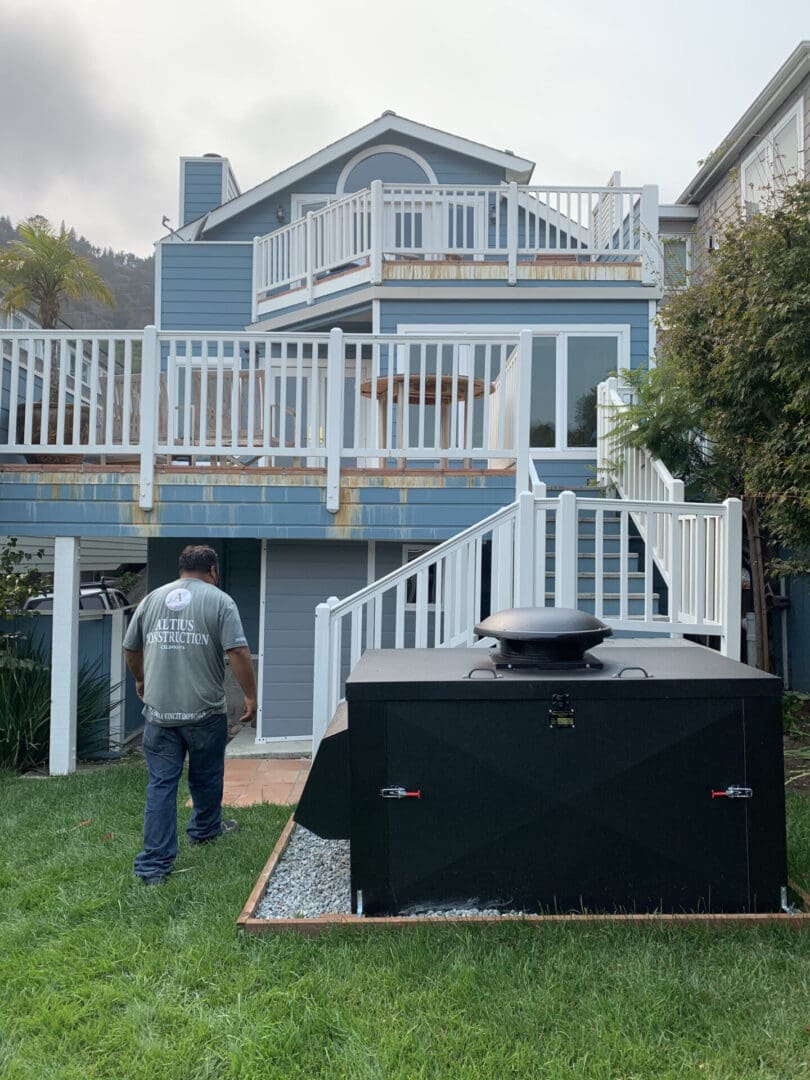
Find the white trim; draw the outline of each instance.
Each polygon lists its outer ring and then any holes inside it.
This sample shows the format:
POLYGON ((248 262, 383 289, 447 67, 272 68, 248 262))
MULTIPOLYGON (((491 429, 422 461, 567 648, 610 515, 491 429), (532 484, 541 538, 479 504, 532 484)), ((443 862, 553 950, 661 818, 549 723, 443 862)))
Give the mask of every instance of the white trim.
MULTIPOLYGON (((323 200, 328 204, 337 201, 337 196, 334 192, 303 193, 299 192, 290 194, 290 214, 289 223, 299 220, 305 216, 301 211, 302 205, 309 202, 323 200)), ((285 226, 280 223, 280 228, 285 226)))
POLYGON ((259 603, 258 646, 257 679, 257 704, 256 741, 258 742, 263 723, 264 674, 265 656, 266 608, 267 572, 267 539, 262 539, 260 552, 260 579, 259 586, 260 592, 259 603))
POLYGON ((697 220, 699 215, 699 207, 691 204, 684 205, 670 204, 659 204, 659 221, 666 220, 673 220, 689 222, 693 222, 697 220))
MULTIPOLYGON (((360 151, 347 162, 340 174, 336 186, 336 196, 340 199, 345 193, 345 184, 352 170, 361 162, 366 159, 383 153, 396 154, 414 161, 425 173, 428 181, 414 182, 414 186, 437 185, 438 181, 435 172, 425 158, 406 146, 394 144, 375 144, 360 151)), ((410 182, 402 181, 403 186, 410 186, 410 182)))
MULTIPOLYGON (((316 304, 306 308, 304 292, 286 293, 269 301, 261 301, 257 307, 260 314, 270 314, 271 318, 250 324, 246 329, 264 332, 273 329, 280 329, 315 315, 327 315, 338 312, 344 308, 380 299, 392 301, 445 301, 449 299, 466 301, 505 300, 519 300, 529 302, 541 300, 566 300, 635 301, 661 298, 661 289, 645 287, 636 282, 627 287, 556 286, 544 282, 511 289, 507 297, 505 285, 477 288, 460 286, 450 280, 439 286, 402 286, 387 284, 359 289, 333 300, 321 301, 321 293, 316 293, 316 304), (299 305, 297 310, 284 310, 295 305, 299 305)), ((352 287, 352 278, 347 275, 339 279, 347 289, 352 287)))
POLYGON ((154 309, 153 313, 154 319, 154 324, 157 330, 162 330, 161 316, 162 312, 162 242, 156 242, 154 246, 155 248, 154 261, 154 289, 153 298, 154 309))
POLYGON ((504 169, 507 180, 514 179, 521 183, 527 183, 534 169, 533 162, 389 113, 382 116, 281 172, 212 212, 206 225, 213 228, 287 187, 297 184, 299 180, 328 165, 336 159, 358 150, 367 143, 390 132, 414 138, 504 169))
POLYGON ((773 154, 774 139, 778 130, 786 126, 793 119, 795 123, 797 134, 797 179, 802 179, 805 173, 804 132, 804 100, 802 94, 798 99, 771 124, 767 132, 756 144, 753 149, 741 162, 739 172, 741 210, 745 213, 747 205, 745 185, 745 174, 747 169, 761 154, 764 149, 767 154, 767 167, 771 174, 771 181, 775 181, 773 154))
MULTIPOLYGON (((410 562, 436 547, 438 543, 410 542, 403 542, 401 553, 401 567, 405 567, 410 562)), ((407 602, 407 584, 413 578, 407 578, 405 584, 405 595, 404 612, 413 612, 417 611, 417 602, 407 602)), ((429 598, 430 586, 430 577, 428 577, 428 601, 426 607, 429 612, 436 610, 435 596, 435 575, 434 577, 434 599, 432 603, 429 598)), ((415 572, 413 579, 417 576, 415 572)))
POLYGON ((378 298, 371 301, 372 311, 372 334, 379 335, 381 331, 381 302, 378 298))
POLYGON ((558 458, 570 455, 574 457, 596 457, 596 447, 568 447, 567 442, 568 339, 572 337, 615 337, 617 341, 617 371, 631 366, 631 328, 629 324, 542 324, 526 323, 506 325, 498 324, 413 324, 397 323, 397 334, 467 334, 473 338, 478 334, 503 333, 511 336, 523 330, 530 330, 534 336, 556 337, 555 362, 555 447, 530 448, 530 455, 558 458))
POLYGON ((367 585, 373 584, 376 579, 376 540, 367 540, 367 585))

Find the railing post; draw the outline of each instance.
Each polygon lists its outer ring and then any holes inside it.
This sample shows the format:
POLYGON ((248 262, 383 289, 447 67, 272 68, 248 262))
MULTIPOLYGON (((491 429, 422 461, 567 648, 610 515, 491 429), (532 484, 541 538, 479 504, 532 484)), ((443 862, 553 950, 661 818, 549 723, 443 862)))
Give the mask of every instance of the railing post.
POLYGON ((326 507, 329 512, 336 513, 339 508, 340 498, 340 472, 343 438, 343 401, 344 355, 343 332, 338 328, 333 328, 330 332, 328 349, 327 368, 326 434, 325 440, 327 464, 326 493, 326 507))
POLYGON ((256 324, 258 317, 258 295, 260 288, 262 276, 262 269, 260 265, 260 237, 255 235, 253 239, 252 258, 252 286, 251 309, 251 322, 256 324))
POLYGON ((371 193, 371 200, 370 215, 371 221, 370 236, 371 242, 370 265, 371 285, 382 285, 382 264, 384 229, 384 208, 383 185, 381 180, 373 180, 370 187, 371 193))
POLYGON ((640 207, 640 245, 642 265, 642 284, 646 286, 653 286, 659 283, 658 244, 658 185, 644 185, 642 189, 640 207))
POLYGON ((533 353, 533 336, 531 330, 521 330, 519 338, 517 363, 515 431, 516 435, 516 499, 523 491, 530 490, 530 437, 531 415, 531 392, 533 353))
POLYGON ((306 263, 306 286, 307 304, 312 304, 313 300, 314 265, 315 259, 315 231, 313 225, 313 212, 307 212, 305 220, 305 241, 306 263))
POLYGON ((514 286, 517 282, 517 255, 519 236, 519 230, 518 226, 519 218, 518 184, 513 181, 509 183, 507 199, 507 247, 508 269, 508 284, 514 286))
POLYGON ((518 503, 515 536, 517 550, 514 561, 516 578, 515 587, 515 602, 517 607, 532 607, 535 603, 535 495, 529 491, 523 491, 518 496, 518 503))
POLYGON ((109 612, 110 624, 110 702, 109 725, 109 750, 118 752, 123 746, 125 731, 125 681, 126 675, 124 666, 123 641, 126 629, 125 609, 119 608, 109 612))
POLYGON ((718 570, 724 585, 724 609, 723 614, 724 632, 721 638, 721 653, 734 660, 740 660, 741 618, 742 529, 742 503, 737 497, 724 500, 725 514, 723 540, 722 562, 718 570))
POLYGON ((75 537, 56 537, 54 543, 54 594, 52 624, 49 770, 52 775, 66 775, 75 771, 76 762, 79 620, 80 540, 75 537))
POLYGON ((563 491, 559 497, 557 513, 555 539, 555 606, 574 609, 577 607, 577 575, 578 553, 577 516, 576 494, 571 491, 563 491))
POLYGON ((157 330, 153 324, 144 329, 142 343, 141 371, 140 446, 140 480, 139 505, 141 509, 152 510, 154 502, 154 490, 155 447, 157 440, 159 355, 157 330))
POLYGON ((338 599, 332 595, 325 603, 317 605, 315 615, 315 638, 314 643, 312 753, 313 759, 318 746, 331 720, 331 712, 337 703, 331 701, 331 690, 334 681, 331 669, 331 632, 332 610, 338 599))

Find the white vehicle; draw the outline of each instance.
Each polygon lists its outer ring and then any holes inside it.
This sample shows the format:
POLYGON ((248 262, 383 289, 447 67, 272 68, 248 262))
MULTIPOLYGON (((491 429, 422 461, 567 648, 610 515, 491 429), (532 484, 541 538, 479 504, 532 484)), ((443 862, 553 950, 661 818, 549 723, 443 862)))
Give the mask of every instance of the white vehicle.
MULTIPOLYGON (((95 610, 106 611, 129 607, 130 603, 125 594, 118 589, 109 587, 103 580, 80 585, 80 600, 79 605, 81 610, 95 610)), ((25 604, 25 611, 49 612, 53 610, 53 592, 29 598, 25 604)))

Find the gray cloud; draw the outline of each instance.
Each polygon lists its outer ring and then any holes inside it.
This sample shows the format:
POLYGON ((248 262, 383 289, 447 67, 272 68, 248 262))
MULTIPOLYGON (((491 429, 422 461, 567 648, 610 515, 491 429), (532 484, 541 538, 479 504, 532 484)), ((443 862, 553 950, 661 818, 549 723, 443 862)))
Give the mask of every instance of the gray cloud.
POLYGON ((28 14, 24 17, 4 16, 0 61, 5 89, 14 88, 13 103, 0 112, 0 143, 4 148, 0 186, 0 211, 20 217, 37 211, 64 218, 99 244, 104 239, 79 222, 104 219, 132 220, 132 196, 158 188, 158 173, 153 163, 152 141, 147 124, 126 102, 105 91, 104 82, 87 47, 87 39, 78 26, 62 16, 45 25, 28 14))

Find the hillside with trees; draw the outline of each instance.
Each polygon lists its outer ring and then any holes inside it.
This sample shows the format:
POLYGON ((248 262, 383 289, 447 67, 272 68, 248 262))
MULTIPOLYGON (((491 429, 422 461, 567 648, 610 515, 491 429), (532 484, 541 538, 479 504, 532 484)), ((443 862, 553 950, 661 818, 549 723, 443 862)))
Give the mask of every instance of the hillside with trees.
MULTIPOLYGON (((132 253, 97 247, 83 236, 77 236, 75 230, 69 229, 69 242, 78 255, 84 256, 112 291, 117 304, 111 308, 102 302, 89 297, 67 301, 62 308, 61 318, 69 326, 76 329, 139 329, 154 321, 153 303, 154 293, 154 257, 142 258, 132 253)), ((19 237, 10 217, 0 215, 0 250, 19 237)))

